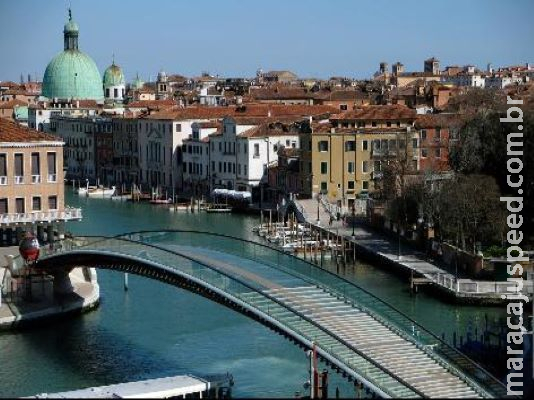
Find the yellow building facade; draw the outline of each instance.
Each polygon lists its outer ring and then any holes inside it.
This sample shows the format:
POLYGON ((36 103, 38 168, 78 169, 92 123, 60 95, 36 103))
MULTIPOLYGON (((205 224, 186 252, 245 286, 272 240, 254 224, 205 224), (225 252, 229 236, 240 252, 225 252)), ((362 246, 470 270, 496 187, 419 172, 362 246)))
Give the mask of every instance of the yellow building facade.
POLYGON ((312 125, 311 132, 301 134, 301 180, 304 197, 316 197, 318 193, 326 196, 329 202, 350 208, 354 199, 363 197, 376 190, 380 183, 384 168, 393 160, 407 160, 412 169, 417 170, 418 162, 414 149, 417 145, 417 135, 413 127, 416 113, 405 107, 397 105, 393 106, 370 106, 357 110, 332 116, 329 122, 312 125))

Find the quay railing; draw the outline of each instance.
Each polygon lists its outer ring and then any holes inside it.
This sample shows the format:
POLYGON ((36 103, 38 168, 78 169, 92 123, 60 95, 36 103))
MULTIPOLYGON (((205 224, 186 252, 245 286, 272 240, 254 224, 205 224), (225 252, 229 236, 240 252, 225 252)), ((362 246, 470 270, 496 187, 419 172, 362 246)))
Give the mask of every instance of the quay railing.
POLYGON ((82 212, 81 208, 66 208, 61 211, 57 210, 51 211, 40 211, 25 213, 16 213, 0 214, 0 224, 32 223, 41 222, 51 222, 59 220, 78 220, 82 219, 82 212))

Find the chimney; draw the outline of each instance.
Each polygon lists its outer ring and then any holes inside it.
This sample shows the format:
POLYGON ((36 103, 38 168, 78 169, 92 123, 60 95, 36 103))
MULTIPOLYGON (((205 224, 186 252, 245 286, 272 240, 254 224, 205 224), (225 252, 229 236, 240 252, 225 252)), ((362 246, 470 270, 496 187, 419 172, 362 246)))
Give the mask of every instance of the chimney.
POLYGON ((332 134, 336 133, 335 132, 335 127, 331 127, 330 132, 332 134))

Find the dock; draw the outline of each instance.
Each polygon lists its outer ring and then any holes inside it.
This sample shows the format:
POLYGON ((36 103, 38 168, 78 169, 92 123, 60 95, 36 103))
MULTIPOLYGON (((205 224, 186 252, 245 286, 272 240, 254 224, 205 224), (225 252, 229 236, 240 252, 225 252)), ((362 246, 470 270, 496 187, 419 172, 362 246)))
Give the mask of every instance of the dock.
POLYGON ((224 399, 231 398, 231 387, 233 384, 233 377, 229 374, 215 375, 202 378, 191 375, 182 375, 109 385, 56 393, 44 393, 28 397, 29 398, 62 398, 66 399, 75 398, 156 398, 160 399, 179 398, 211 398, 224 399))

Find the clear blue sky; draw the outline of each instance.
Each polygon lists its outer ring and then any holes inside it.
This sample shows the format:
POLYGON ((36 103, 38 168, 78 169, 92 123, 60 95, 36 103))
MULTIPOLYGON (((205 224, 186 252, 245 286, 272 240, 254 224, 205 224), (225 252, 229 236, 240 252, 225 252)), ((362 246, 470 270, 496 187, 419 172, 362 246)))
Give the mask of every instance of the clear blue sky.
MULTIPOLYGON (((425 58, 436 56, 443 65, 474 64, 484 68, 489 61, 495 66, 534 62, 534 23, 534 0, 450 0, 444 1, 400 0, 271 0, 267 1, 211 0, 166 0, 154 1, 72 0, 73 17, 80 26, 80 48, 94 59, 101 72, 111 63, 113 52, 117 63, 123 67, 127 80, 132 80, 138 70, 143 79, 154 78, 160 68, 193 77, 205 71, 224 76, 253 76, 257 68, 270 69, 290 69, 300 76, 326 78, 333 75, 366 78, 377 70, 380 61, 404 63, 407 70, 421 70, 425 58)), ((0 0, 0 80, 19 80, 21 73, 42 76, 49 60, 63 48, 62 29, 67 17, 68 0, 0 0)))

